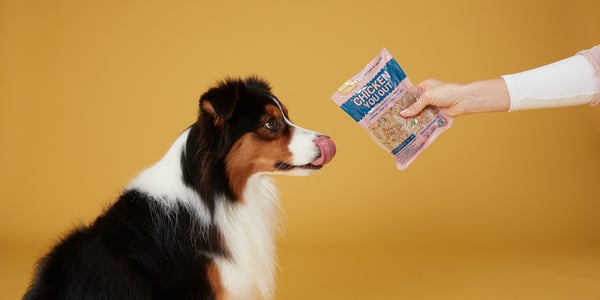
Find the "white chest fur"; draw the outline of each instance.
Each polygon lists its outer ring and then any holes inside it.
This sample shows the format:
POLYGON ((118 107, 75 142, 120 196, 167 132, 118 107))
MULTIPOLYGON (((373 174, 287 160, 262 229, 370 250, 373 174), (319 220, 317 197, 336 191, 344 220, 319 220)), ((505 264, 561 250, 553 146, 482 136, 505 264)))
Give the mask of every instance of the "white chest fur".
POLYGON ((223 286, 227 294, 227 299, 266 299, 271 298, 274 285, 275 256, 274 235, 278 220, 277 215, 278 202, 277 191, 270 177, 266 175, 257 174, 249 179, 244 195, 244 202, 233 204, 223 201, 219 201, 220 205, 216 209, 216 222, 222 232, 227 246, 231 253, 231 259, 217 259, 223 286))

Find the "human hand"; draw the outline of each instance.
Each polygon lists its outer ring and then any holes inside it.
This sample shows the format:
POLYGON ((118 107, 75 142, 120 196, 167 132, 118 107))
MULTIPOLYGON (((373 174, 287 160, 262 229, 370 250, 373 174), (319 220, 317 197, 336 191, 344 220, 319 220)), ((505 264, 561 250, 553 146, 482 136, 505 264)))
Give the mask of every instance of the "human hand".
POLYGON ((412 117, 420 113, 426 106, 430 105, 438 107, 445 114, 452 117, 462 115, 467 113, 463 100, 463 84, 448 83, 433 79, 429 79, 424 81, 416 86, 420 94, 416 101, 400 113, 404 117, 412 117))
POLYGON ((448 116, 453 117, 480 112, 485 112, 508 111, 510 105, 510 101, 505 82, 502 78, 497 78, 465 84, 449 83, 431 79, 426 80, 416 86, 421 95, 415 102, 400 113, 404 117, 413 117, 421 112, 426 106, 430 105, 438 107, 442 112, 448 116))

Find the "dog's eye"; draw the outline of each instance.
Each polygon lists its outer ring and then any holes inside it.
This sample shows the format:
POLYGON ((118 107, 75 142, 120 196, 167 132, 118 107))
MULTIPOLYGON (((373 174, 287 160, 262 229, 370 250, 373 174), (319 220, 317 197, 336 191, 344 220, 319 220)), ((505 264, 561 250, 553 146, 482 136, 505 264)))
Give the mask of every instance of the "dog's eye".
POLYGON ((279 129, 280 128, 280 124, 276 119, 272 118, 271 118, 267 120, 267 121, 264 125, 265 128, 271 131, 275 131, 279 129))

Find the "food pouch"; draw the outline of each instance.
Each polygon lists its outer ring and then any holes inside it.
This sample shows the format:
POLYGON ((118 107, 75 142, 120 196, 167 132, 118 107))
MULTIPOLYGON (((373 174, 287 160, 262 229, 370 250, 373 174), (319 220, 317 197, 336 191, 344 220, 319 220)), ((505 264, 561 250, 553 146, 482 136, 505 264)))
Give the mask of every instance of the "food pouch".
POLYGON ((426 107, 418 116, 411 118, 404 118, 399 113, 419 98, 419 90, 414 87, 400 66, 388 51, 384 48, 364 69, 340 86, 330 98, 366 130, 376 141, 380 145, 391 153, 395 157, 397 169, 405 169, 434 139, 451 126, 452 119, 441 112, 438 108, 431 106, 426 107))

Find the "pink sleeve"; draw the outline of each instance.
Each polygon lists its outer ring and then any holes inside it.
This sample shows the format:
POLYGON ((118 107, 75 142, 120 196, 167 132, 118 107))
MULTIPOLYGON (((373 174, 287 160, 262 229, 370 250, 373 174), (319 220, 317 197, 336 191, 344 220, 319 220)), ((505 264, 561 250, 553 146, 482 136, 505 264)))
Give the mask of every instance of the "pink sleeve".
MULTIPOLYGON (((595 70, 596 75, 600 78, 600 45, 597 45, 589 49, 578 52, 578 54, 580 54, 586 57, 589 61, 595 70)), ((597 93, 591 102, 592 105, 596 105, 600 104, 600 93, 597 93)))

